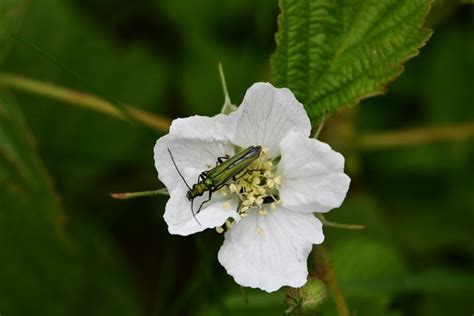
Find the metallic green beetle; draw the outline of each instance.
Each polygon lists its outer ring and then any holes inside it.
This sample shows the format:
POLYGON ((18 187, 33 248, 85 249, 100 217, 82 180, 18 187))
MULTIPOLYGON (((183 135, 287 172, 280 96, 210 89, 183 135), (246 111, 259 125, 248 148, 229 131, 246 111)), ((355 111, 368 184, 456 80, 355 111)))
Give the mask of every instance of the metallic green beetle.
POLYGON ((262 146, 251 146, 230 157, 218 157, 216 166, 209 170, 204 171, 199 175, 197 183, 190 187, 179 170, 176 164, 172 154, 169 148, 168 149, 171 159, 179 175, 186 185, 188 189, 186 196, 191 203, 191 209, 193 216, 197 221, 195 214, 199 213, 205 203, 209 202, 212 198, 212 194, 220 189, 238 176, 244 169, 248 167, 259 157, 262 150, 262 146), (205 192, 209 192, 209 196, 207 200, 203 201, 196 213, 194 213, 193 206, 194 199, 204 194, 205 192))

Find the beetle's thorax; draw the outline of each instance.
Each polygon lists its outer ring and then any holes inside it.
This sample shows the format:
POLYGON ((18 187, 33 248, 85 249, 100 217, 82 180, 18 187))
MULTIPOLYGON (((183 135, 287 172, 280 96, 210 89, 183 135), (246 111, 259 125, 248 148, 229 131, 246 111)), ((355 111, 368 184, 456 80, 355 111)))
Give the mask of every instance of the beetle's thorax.
POLYGON ((200 183, 194 184, 192 188, 187 192, 186 197, 190 200, 191 200, 199 196, 202 196, 204 193, 205 192, 209 190, 209 188, 204 181, 200 183))

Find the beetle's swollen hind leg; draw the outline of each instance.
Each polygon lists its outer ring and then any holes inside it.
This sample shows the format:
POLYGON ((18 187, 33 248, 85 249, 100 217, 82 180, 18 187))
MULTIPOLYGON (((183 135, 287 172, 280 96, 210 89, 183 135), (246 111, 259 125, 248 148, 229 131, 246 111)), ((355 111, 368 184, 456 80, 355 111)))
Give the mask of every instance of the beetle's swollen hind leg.
POLYGON ((200 212, 204 204, 210 201, 212 197, 212 192, 214 191, 210 190, 209 189, 209 194, 208 199, 202 202, 197 212, 195 213, 198 214, 200 212))

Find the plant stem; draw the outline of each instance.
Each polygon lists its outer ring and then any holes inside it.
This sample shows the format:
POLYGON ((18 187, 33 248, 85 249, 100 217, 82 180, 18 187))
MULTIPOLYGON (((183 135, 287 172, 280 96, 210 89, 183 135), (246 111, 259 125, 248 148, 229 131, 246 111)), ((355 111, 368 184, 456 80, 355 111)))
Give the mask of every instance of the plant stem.
POLYGON ((225 100, 224 99, 224 104, 231 104, 231 101, 228 92, 226 81, 222 65, 219 61, 218 66, 218 68, 221 81, 221 83, 225 100))
POLYGON ((366 227, 365 225, 355 224, 348 224, 333 222, 326 219, 324 215, 320 213, 316 213, 316 217, 320 220, 323 225, 332 227, 345 229, 356 230, 365 229, 366 227))
POLYGON ((313 136, 314 139, 317 139, 319 136, 321 132, 324 127, 326 117, 327 113, 327 111, 325 111, 322 117, 319 125, 313 136))
POLYGON ((112 193, 110 194, 113 198, 118 199, 128 199, 142 197, 153 196, 160 195, 164 195, 169 196, 169 194, 165 187, 157 190, 151 191, 131 192, 127 193, 112 193))
POLYGON ((358 140, 358 148, 365 150, 371 150, 384 149, 394 147, 432 143, 441 141, 466 139, 474 136, 474 123, 472 122, 442 127, 424 128, 418 128, 407 130, 401 130, 389 132, 385 132, 374 134, 362 135, 358 140))
MULTIPOLYGON (((48 97, 81 107, 91 109, 111 116, 119 119, 128 120, 127 116, 109 102, 101 98, 88 94, 76 91, 70 89, 39 81, 27 78, 19 75, 0 73, 0 86, 4 86, 31 93, 48 97)), ((125 106, 126 111, 129 116, 139 122, 154 129, 165 132, 168 131, 170 124, 170 119, 165 117, 155 115, 143 110, 138 109, 130 106, 125 106)))
MULTIPOLYGON (((424 128, 418 128, 407 130, 402 130, 364 135, 360 136, 357 141, 357 147, 362 150, 377 150, 403 146, 416 145, 443 141, 467 139, 474 136, 474 123, 470 122, 467 123, 442 127, 424 128)), ((31 79, 15 74, 0 73, 0 86, 10 87, 14 89, 48 97, 68 103, 77 106, 90 109, 124 120, 129 120, 126 115, 109 102, 103 99, 90 94, 80 92, 63 87, 31 79)), ((133 119, 156 130, 164 132, 168 131, 171 120, 165 117, 152 114, 152 113, 129 106, 125 106, 127 114, 133 119)), ((221 76, 221 81, 225 97, 225 102, 224 107, 233 107, 229 110, 235 110, 235 106, 231 105, 224 76, 221 65, 219 63, 219 72, 221 76)), ((324 118, 313 136, 317 137, 324 125, 324 118)))
POLYGON ((313 253, 314 258, 316 263, 316 273, 317 277, 323 281, 329 288, 331 292, 336 306, 337 312, 339 316, 350 316, 349 310, 346 301, 342 292, 338 284, 333 271, 328 252, 325 246, 321 245, 317 245, 313 253))
POLYGON ((221 109, 221 113, 224 114, 229 114, 237 109, 237 107, 231 103, 231 100, 228 91, 225 77, 222 65, 219 61, 218 65, 218 69, 220 77, 222 87, 224 96, 224 103, 221 109))

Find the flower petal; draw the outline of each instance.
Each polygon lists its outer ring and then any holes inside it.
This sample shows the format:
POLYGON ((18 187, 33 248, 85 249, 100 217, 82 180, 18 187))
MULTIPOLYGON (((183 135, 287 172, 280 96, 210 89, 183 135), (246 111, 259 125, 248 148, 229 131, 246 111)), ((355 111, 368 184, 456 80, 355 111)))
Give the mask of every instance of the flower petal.
POLYGON ((247 91, 243 101, 239 108, 228 116, 235 120, 235 127, 232 138, 233 143, 242 147, 246 147, 254 145, 261 145, 268 149, 269 156, 273 158, 278 156, 279 150, 278 144, 289 131, 296 131, 305 134, 307 138, 310 134, 311 126, 310 121, 301 103, 299 103, 291 91, 286 88, 278 89, 274 87, 269 83, 254 83, 247 91))
POLYGON ((170 198, 166 205, 164 217, 170 233, 185 236, 211 228, 217 227, 223 225, 228 218, 234 218, 237 222, 240 218, 236 211, 238 204, 237 200, 226 198, 217 192, 213 193, 212 199, 204 205, 200 212, 196 214, 199 207, 203 201, 207 200, 208 196, 206 192, 204 196, 195 199, 194 206, 195 218, 191 209, 191 203, 186 197, 186 193, 187 189, 184 184, 179 184, 177 188, 170 193, 170 198))
POLYGON ((196 139, 212 141, 228 142, 228 138, 229 130, 233 125, 234 118, 224 114, 220 114, 213 117, 199 116, 196 115, 191 117, 175 119, 172 123, 170 129, 170 134, 179 138, 196 139))
POLYGON ((306 283, 308 273, 307 268, 307 258, 314 243, 321 244, 324 238, 322 231, 322 224, 311 214, 304 214, 290 211, 280 207, 275 211, 268 211, 268 215, 260 215, 255 211, 234 225, 225 235, 225 240, 218 254, 218 260, 239 285, 255 288, 259 288, 268 292, 276 291, 281 287, 286 285, 294 287, 300 287, 306 283))
POLYGON ((192 169, 196 172, 188 172, 185 178, 187 182, 190 186, 198 181, 197 177, 200 173, 206 170, 213 168, 216 164, 217 158, 222 156, 234 154, 234 148, 228 144, 217 141, 210 141, 195 139, 183 139, 169 134, 158 139, 154 148, 154 154, 155 166, 158 172, 158 177, 166 186, 169 191, 174 190, 178 184, 183 182, 171 159, 168 149, 171 151, 177 166, 181 173, 186 169, 192 169))
POLYGON ((281 174, 282 178, 282 187, 279 192, 283 202, 283 206, 294 211, 305 212, 326 212, 341 205, 345 197, 349 187, 350 179, 343 171, 344 167, 344 157, 340 154, 331 149, 329 145, 314 139, 307 138, 305 134, 290 133, 280 142, 281 159, 278 165, 277 173, 281 174))

